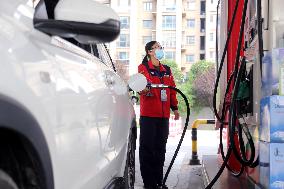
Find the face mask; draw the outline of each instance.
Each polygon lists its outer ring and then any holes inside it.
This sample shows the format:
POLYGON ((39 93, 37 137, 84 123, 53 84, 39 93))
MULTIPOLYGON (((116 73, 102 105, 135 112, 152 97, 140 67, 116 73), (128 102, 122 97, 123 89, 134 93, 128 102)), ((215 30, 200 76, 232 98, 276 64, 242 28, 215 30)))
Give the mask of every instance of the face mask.
POLYGON ((158 60, 162 60, 164 57, 164 51, 162 49, 158 49, 155 51, 155 55, 158 60))

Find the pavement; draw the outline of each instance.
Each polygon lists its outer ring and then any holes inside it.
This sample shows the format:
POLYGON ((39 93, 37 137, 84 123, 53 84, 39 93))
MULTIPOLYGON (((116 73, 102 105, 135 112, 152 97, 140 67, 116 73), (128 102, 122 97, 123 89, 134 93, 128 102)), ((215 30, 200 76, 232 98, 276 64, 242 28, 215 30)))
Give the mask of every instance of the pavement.
MULTIPOLYGON (((166 185, 171 189, 203 189, 204 187, 202 169, 200 165, 194 166, 188 165, 191 158, 191 130, 187 130, 182 144, 176 159, 170 172, 167 180, 166 185)), ((198 155, 201 163, 203 155, 217 155, 218 139, 218 131, 212 130, 198 130, 198 141, 197 139, 198 147, 198 155)), ((181 136, 181 134, 175 134, 177 135, 172 135, 168 138, 166 158, 164 168, 164 173, 165 173, 169 165, 181 136)), ((135 189, 143 189, 143 183, 140 172, 139 155, 139 128, 138 131, 138 136, 136 154, 136 164, 135 166, 136 170, 136 174, 135 189)))

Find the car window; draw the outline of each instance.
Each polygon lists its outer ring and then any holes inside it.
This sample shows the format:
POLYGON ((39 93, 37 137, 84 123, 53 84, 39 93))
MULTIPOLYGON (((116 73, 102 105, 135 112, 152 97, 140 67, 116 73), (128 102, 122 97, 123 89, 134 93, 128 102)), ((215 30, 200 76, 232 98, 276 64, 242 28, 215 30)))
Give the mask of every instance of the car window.
POLYGON ((98 54, 99 52, 99 57, 108 67, 114 69, 112 70, 116 71, 116 69, 107 50, 104 44, 97 44, 98 54))
MULTIPOLYGON (((94 56, 100 60, 103 63, 116 72, 116 69, 106 48, 104 44, 91 44, 93 45, 88 44, 84 44, 80 43, 74 39, 72 38, 64 38, 64 39, 57 36, 53 36, 52 38, 52 42, 53 44, 65 49, 66 50, 72 51, 72 52, 85 57, 85 59, 87 54, 89 54, 91 57, 92 55, 94 56)), ((87 58, 90 58, 88 55, 87 58)))
POLYGON ((79 43, 75 40, 70 38, 63 38, 56 36, 52 36, 51 39, 51 44, 52 44, 66 50, 81 56, 89 60, 97 59, 101 61, 100 57, 99 59, 98 51, 96 47, 96 45, 92 45, 92 46, 79 43))

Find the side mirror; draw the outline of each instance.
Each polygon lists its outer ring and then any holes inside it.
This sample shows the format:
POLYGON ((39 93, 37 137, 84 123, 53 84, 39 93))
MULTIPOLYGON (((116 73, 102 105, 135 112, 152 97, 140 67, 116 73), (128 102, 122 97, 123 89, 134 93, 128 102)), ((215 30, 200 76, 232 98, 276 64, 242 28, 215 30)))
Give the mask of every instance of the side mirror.
POLYGON ((131 89, 137 92, 139 92, 143 90, 147 85, 147 80, 145 76, 142 74, 139 73, 135 74, 131 76, 130 77, 128 81, 128 84, 131 89))
POLYGON ((48 15, 42 11, 46 10, 44 2, 39 4, 35 11, 34 20, 34 27, 39 30, 51 35, 56 35, 65 38, 74 38, 79 42, 83 44, 103 43, 112 41, 117 38, 120 32, 120 23, 118 15, 109 7, 93 0, 59 0, 55 7, 53 11, 54 15, 54 19, 45 17, 44 19, 43 15, 48 15))

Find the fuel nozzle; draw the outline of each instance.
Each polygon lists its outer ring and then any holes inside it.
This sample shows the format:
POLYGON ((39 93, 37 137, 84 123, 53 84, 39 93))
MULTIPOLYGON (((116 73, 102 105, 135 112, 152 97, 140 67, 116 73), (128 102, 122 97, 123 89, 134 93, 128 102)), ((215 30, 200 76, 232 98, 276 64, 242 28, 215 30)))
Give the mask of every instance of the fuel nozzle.
POLYGON ((149 82, 148 82, 146 86, 146 88, 150 89, 149 90, 147 94, 145 95, 148 96, 153 96, 153 94, 151 92, 151 88, 168 88, 169 86, 162 84, 153 84, 149 82))
POLYGON ((153 84, 149 82, 148 82, 146 86, 146 88, 150 89, 153 88, 168 88, 169 86, 168 85, 160 84, 153 84))

